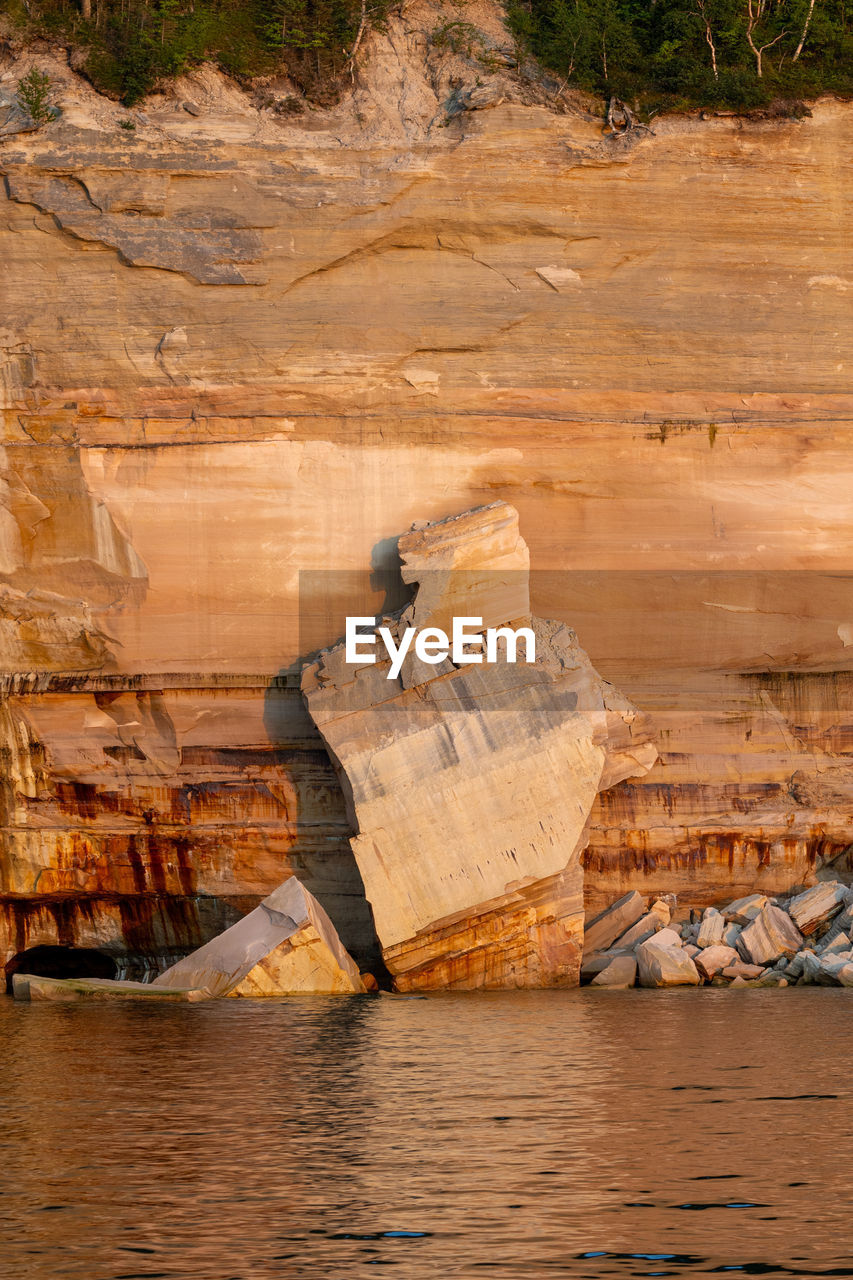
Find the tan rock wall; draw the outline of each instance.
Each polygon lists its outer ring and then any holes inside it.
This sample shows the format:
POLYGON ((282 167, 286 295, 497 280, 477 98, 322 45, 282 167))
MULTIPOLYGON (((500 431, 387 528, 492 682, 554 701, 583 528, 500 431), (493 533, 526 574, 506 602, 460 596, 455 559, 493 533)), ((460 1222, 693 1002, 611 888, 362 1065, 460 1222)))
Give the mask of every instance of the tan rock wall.
MULTIPOLYGON (((211 919, 256 903, 292 866, 327 907, 351 951, 370 934, 332 773, 299 717, 297 692, 276 681, 308 649, 337 638, 350 601, 381 604, 382 590, 321 576, 388 562, 381 542, 408 525, 501 498, 516 506, 530 552, 532 609, 570 623, 597 669, 657 720, 662 759, 645 781, 622 784, 597 802, 586 861, 592 905, 635 886, 647 893, 673 889, 698 902, 798 881, 851 842, 849 650, 852 642, 850 489, 853 259, 847 222, 853 155, 853 108, 826 100, 804 122, 663 121, 634 148, 606 140, 594 120, 511 101, 428 127, 441 102, 424 89, 419 108, 388 98, 358 125, 353 110, 284 126, 225 93, 192 121, 164 99, 151 105, 132 138, 116 127, 121 113, 63 72, 64 118, 38 133, 4 140, 0 256, 4 301, 0 355, 5 455, 0 466, 0 639, 5 686, 2 898, 6 955, 51 936, 82 937, 88 911, 105 937, 121 938, 121 910, 154 919, 138 950, 198 945, 211 919)), ((406 79, 380 36, 364 73, 374 86, 406 79)))

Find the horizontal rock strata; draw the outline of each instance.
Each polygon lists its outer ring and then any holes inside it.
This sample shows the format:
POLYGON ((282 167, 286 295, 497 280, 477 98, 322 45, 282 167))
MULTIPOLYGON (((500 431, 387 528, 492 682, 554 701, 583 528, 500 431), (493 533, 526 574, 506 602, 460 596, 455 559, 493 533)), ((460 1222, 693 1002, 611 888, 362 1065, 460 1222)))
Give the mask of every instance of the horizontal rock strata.
MULTIPOLYGON (((125 107, 98 97, 61 57, 34 55, 51 77, 60 118, 32 132, 13 99, 26 64, 3 63, 1 166, 0 477, 0 751, 0 958, 9 963, 35 945, 99 946, 137 977, 203 944, 296 873, 325 905, 348 949, 367 965, 377 951, 339 787, 321 741, 307 722, 295 673, 299 656, 335 642, 343 614, 382 612, 384 595, 362 568, 388 569, 387 540, 410 524, 503 498, 519 511, 530 555, 533 612, 572 625, 595 667, 655 720, 661 760, 644 778, 614 785, 594 802, 583 863, 588 916, 635 889, 651 903, 667 890, 700 907, 756 892, 772 898, 820 873, 849 880, 853 687, 849 493, 853 430, 849 208, 853 191, 853 106, 826 98, 803 120, 659 118, 634 146, 609 139, 582 107, 559 113, 504 79, 480 110, 452 110, 495 82, 477 58, 425 48, 424 35, 459 14, 416 0, 365 43, 354 95, 333 112, 275 117, 205 67, 191 84, 145 103, 128 133, 125 107)), ((491 49, 507 39, 498 8, 480 5, 491 49)))

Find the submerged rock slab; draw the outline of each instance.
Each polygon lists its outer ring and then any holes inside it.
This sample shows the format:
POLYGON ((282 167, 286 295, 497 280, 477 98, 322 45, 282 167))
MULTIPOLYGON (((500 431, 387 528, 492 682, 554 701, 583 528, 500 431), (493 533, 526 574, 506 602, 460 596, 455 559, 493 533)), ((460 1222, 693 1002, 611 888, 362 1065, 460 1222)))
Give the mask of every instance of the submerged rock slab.
POLYGON ((507 662, 505 648, 493 662, 465 666, 445 658, 436 666, 407 658, 396 679, 389 679, 390 661, 348 665, 343 644, 326 651, 303 671, 302 696, 337 766, 356 834, 352 842, 386 961, 399 989, 542 987, 577 984, 582 947, 583 909, 579 856, 587 841, 586 824, 597 793, 623 779, 647 773, 657 756, 641 713, 597 674, 568 626, 528 616, 526 548, 519 534, 517 512, 503 502, 414 530, 398 542, 406 582, 422 584, 403 613, 381 621, 399 637, 407 625, 448 627, 451 616, 483 619, 483 626, 530 626, 537 642, 535 662, 507 662))
POLYGON ((355 963, 344 949, 333 926, 323 908, 295 877, 291 877, 239 922, 156 978, 152 985, 155 989, 204 988, 213 996, 270 996, 292 994, 355 994, 365 990, 355 963))
POLYGON ((165 988, 139 982, 107 979, 91 979, 75 978, 61 979, 18 973, 13 976, 13 995, 16 1000, 63 1002, 97 1001, 188 1002, 198 1002, 210 999, 210 993, 207 989, 165 988))

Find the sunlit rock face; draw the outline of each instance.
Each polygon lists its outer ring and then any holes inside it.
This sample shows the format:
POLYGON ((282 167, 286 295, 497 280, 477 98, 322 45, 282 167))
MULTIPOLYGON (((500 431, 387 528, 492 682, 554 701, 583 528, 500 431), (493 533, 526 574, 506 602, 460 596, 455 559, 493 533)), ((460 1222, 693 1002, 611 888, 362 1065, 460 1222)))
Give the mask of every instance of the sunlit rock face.
POLYGON ((453 616, 468 617, 472 635, 494 625, 527 630, 535 642, 535 654, 505 638, 491 661, 473 645, 478 662, 465 662, 470 645, 436 663, 410 651, 396 676, 391 662, 372 652, 373 662, 352 661, 343 645, 324 653, 304 671, 302 687, 307 706, 336 763, 356 833, 352 844, 388 967, 399 989, 548 987, 577 984, 583 944, 583 880, 579 857, 586 842, 586 825, 596 792, 629 776, 646 774, 657 757, 643 716, 596 674, 567 625, 530 618, 527 590, 527 548, 519 537, 517 512, 501 502, 422 528, 399 539, 403 578, 419 585, 413 600, 391 624, 399 640, 406 629, 449 634, 453 616))
POLYGON ((259 997, 299 994, 362 994, 365 989, 357 968, 342 946, 332 923, 316 900, 293 875, 249 914, 194 953, 159 975, 151 985, 159 989, 204 989, 212 996, 259 997))
MULTIPOLYGON (((570 625, 597 670, 654 718, 661 759, 645 778, 618 783, 595 800, 584 859, 586 904, 593 913, 635 887, 648 899, 672 890, 695 906, 802 884, 851 844, 851 483, 851 207, 853 107, 826 99, 804 121, 661 119, 634 144, 603 137, 600 121, 577 109, 560 115, 501 81, 491 108, 448 115, 449 83, 496 83, 487 67, 430 45, 424 35, 459 13, 417 0, 368 47, 352 97, 333 112, 277 117, 205 68, 194 85, 148 102, 132 134, 118 126, 129 114, 44 55, 63 115, 49 127, 0 139, 1 403, 5 453, 0 464, 0 666, 4 693, 0 953, 63 942, 108 947, 160 964, 201 944, 265 897, 292 871, 320 899, 359 964, 375 944, 340 787, 298 692, 299 658, 338 639, 343 614, 382 611, 382 589, 320 593, 305 609, 305 571, 360 573, 400 529, 502 499, 517 509, 530 558, 531 611, 570 625), (192 118, 179 105, 190 96, 203 110, 192 118)), ((499 46, 500 11, 479 3, 469 16, 499 46)))

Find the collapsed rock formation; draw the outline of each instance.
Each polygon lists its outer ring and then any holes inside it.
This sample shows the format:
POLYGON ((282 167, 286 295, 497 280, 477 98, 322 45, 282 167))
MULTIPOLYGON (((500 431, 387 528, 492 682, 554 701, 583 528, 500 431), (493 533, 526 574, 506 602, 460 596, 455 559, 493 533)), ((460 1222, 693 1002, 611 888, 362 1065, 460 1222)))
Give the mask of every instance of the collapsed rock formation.
POLYGON ((625 778, 645 774, 657 757, 644 716, 596 673, 567 625, 530 617, 527 549, 519 534, 517 511, 501 501, 415 530, 398 541, 404 581, 419 584, 413 600, 399 615, 381 620, 398 640, 408 626, 449 630, 452 617, 466 617, 478 634, 494 624, 529 625, 536 638, 535 663, 512 662, 508 643, 493 660, 469 664, 446 657, 432 666, 409 653, 396 679, 389 678, 390 661, 348 662, 343 644, 324 652, 303 672, 305 702, 337 765, 356 834, 351 841, 387 963, 398 989, 555 986, 576 984, 581 954, 583 887, 579 857, 586 843, 588 818, 597 793, 625 778))
POLYGON ((409 0, 363 43, 353 96, 334 109, 281 117, 208 67, 134 111, 100 96, 42 43, 20 62, 1 49, 0 420, 6 452, 0 462, 0 963, 25 965, 31 947, 98 948, 129 976, 153 972, 213 938, 295 873, 324 904, 348 949, 365 968, 378 957, 340 789, 299 693, 298 656, 335 640, 342 614, 383 609, 319 605, 308 645, 299 629, 300 570, 358 570, 376 546, 420 515, 433 519, 501 498, 518 508, 530 551, 533 612, 574 626, 597 669, 654 717, 661 759, 649 773, 601 792, 591 815, 583 886, 590 915, 633 888, 650 900, 672 890, 697 906, 850 873, 853 627, 850 602, 853 298, 846 211, 853 195, 853 105, 825 98, 805 121, 657 116, 651 135, 608 138, 581 102, 560 113, 512 95, 488 63, 508 39, 500 4, 466 6, 487 59, 440 47, 428 35, 461 15, 449 2, 409 0), (61 117, 35 132, 6 132, 16 83, 35 61, 50 75, 61 117))
POLYGON ((195 1002, 223 996, 277 996, 299 994, 363 994, 366 988, 353 961, 344 949, 334 927, 320 905, 295 877, 291 877, 239 922, 149 983, 91 978, 60 979, 17 973, 12 978, 15 999, 69 1002, 88 999, 107 1000, 174 1000, 195 1002))
POLYGON ((249 996, 362 993, 365 989, 356 966, 344 949, 333 926, 323 908, 295 877, 290 878, 238 923, 157 977, 152 985, 158 989, 204 988, 213 996, 249 996))
POLYGON ((202 988, 185 989, 181 988, 165 989, 141 982, 90 978, 73 978, 61 979, 17 972, 13 977, 12 993, 18 1001, 65 1003, 96 1001, 126 1001, 154 1003, 194 1003, 210 1000, 210 993, 202 988))
POLYGON ((637 892, 629 893, 591 921, 586 930, 582 978, 597 987, 623 988, 632 986, 661 987, 688 985, 776 986, 809 985, 853 986, 853 890, 840 882, 822 882, 793 895, 771 900, 755 893, 718 909, 713 906, 690 912, 691 919, 671 928, 668 904, 657 902, 645 919, 655 918, 654 930, 638 943, 632 929, 625 930, 625 920, 638 917, 648 904, 637 892))

